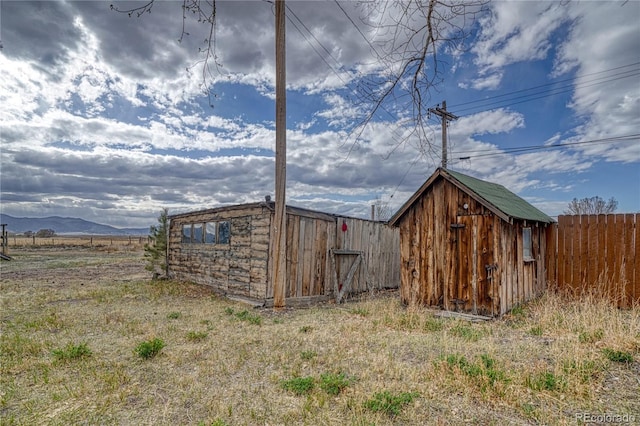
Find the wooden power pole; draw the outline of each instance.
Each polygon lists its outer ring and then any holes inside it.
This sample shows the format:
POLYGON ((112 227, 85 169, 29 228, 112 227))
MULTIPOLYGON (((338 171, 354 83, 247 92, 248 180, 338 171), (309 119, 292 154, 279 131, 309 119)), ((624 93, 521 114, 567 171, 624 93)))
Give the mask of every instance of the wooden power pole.
POLYGON ((285 193, 286 185, 286 78, 285 41, 285 0, 275 0, 275 26, 276 32, 275 36, 276 60, 276 125, 275 174, 275 206, 274 219, 272 223, 273 253, 272 259, 273 263, 272 275, 274 295, 274 309, 285 307, 286 259, 286 197, 285 193))
POLYGON ((442 101, 442 108, 438 107, 434 108, 429 108, 428 112, 435 114, 441 118, 442 135, 442 167, 447 169, 447 121, 454 121, 459 118, 446 110, 446 101, 442 101))

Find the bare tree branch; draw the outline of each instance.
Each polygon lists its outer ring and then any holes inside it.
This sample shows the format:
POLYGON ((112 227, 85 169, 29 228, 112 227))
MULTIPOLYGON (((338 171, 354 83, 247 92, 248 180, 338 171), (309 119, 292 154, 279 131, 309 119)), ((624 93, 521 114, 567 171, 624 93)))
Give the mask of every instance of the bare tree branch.
MULTIPOLYGON (((213 78, 213 74, 210 67, 212 61, 217 70, 222 66, 218 61, 216 50, 216 33, 217 23, 216 19, 217 15, 216 0, 183 0, 182 11, 183 16, 181 33, 177 41, 181 44, 185 36, 191 35, 187 30, 187 19, 194 19, 196 23, 201 24, 209 25, 208 37, 203 42, 203 46, 198 49, 203 58, 187 68, 187 72, 191 73, 196 66, 202 65, 201 88, 208 98, 209 105, 213 107, 212 99, 217 96, 212 92, 210 83, 213 78)), ((110 5, 110 9, 116 12, 126 14, 130 17, 135 15, 138 19, 146 13, 150 13, 156 1, 157 0, 149 0, 146 4, 130 9, 121 9, 113 4, 110 5)))
POLYGON ((609 214, 617 211, 618 203, 613 196, 607 202, 598 196, 593 196, 595 197, 579 199, 575 198, 568 204, 567 208, 564 212, 564 214, 573 215, 609 214))
POLYGON ((485 11, 489 0, 403 0, 392 2, 369 1, 361 3, 366 15, 360 19, 364 24, 370 26, 377 36, 371 43, 378 46, 374 50, 380 65, 381 72, 372 77, 366 78, 358 85, 359 99, 365 114, 364 118, 355 125, 357 129, 366 127, 384 108, 388 101, 394 101, 400 111, 410 112, 409 117, 401 124, 414 128, 398 144, 404 143, 408 137, 417 137, 422 152, 432 152, 432 144, 426 121, 432 91, 444 80, 443 63, 438 57, 442 51, 461 52, 465 50, 465 43, 471 33, 473 23, 478 15, 485 11), (372 15, 379 17, 374 23, 371 19, 372 15))

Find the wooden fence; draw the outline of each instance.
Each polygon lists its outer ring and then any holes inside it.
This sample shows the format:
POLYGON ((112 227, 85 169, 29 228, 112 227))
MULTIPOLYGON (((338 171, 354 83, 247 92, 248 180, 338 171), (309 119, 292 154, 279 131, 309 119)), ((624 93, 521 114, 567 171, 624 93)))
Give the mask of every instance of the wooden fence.
POLYGON ((556 282, 560 289, 568 289, 576 293, 589 291, 615 298, 620 306, 628 307, 634 304, 640 304, 640 214, 592 215, 559 216, 557 225, 553 226, 547 236, 547 282, 556 282))

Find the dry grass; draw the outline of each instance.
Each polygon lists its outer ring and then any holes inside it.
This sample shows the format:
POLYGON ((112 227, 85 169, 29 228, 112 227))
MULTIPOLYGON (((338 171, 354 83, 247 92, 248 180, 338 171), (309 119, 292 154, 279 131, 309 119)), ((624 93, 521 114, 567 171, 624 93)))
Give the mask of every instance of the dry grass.
POLYGON ((332 304, 297 310, 255 310, 238 303, 216 297, 205 287, 167 281, 152 281, 145 275, 141 251, 104 251, 77 248, 64 250, 14 250, 15 261, 2 263, 0 424, 191 424, 195 425, 318 424, 352 425, 419 424, 574 424, 576 413, 633 415, 640 422, 640 309, 619 310, 601 299, 586 296, 578 301, 553 292, 497 321, 482 323, 437 319, 429 309, 403 307, 394 293, 337 306, 332 304), (135 353, 137 345, 158 338, 165 344, 156 356, 145 360, 135 353), (613 350, 633 357, 631 362, 612 361, 613 350), (72 353, 83 347, 82 356, 57 357, 54 353, 72 353))

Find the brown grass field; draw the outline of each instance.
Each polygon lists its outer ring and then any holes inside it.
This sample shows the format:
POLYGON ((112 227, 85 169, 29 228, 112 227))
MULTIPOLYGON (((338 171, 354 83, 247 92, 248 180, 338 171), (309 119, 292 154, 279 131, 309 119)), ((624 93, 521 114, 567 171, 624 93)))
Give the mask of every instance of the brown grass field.
POLYGON ((142 244, 130 244, 128 239, 114 243, 86 245, 67 241, 62 245, 9 247, 14 260, 1 263, 0 425, 132 424, 137 425, 263 425, 577 424, 592 420, 617 420, 640 424, 640 308, 620 311, 603 298, 587 297, 576 300, 552 292, 500 319, 481 323, 435 318, 433 309, 402 307, 395 292, 364 296, 341 305, 327 304, 305 309, 263 310, 215 296, 209 288, 185 283, 152 280, 144 267, 142 244), (162 346, 154 357, 153 339, 162 346))

